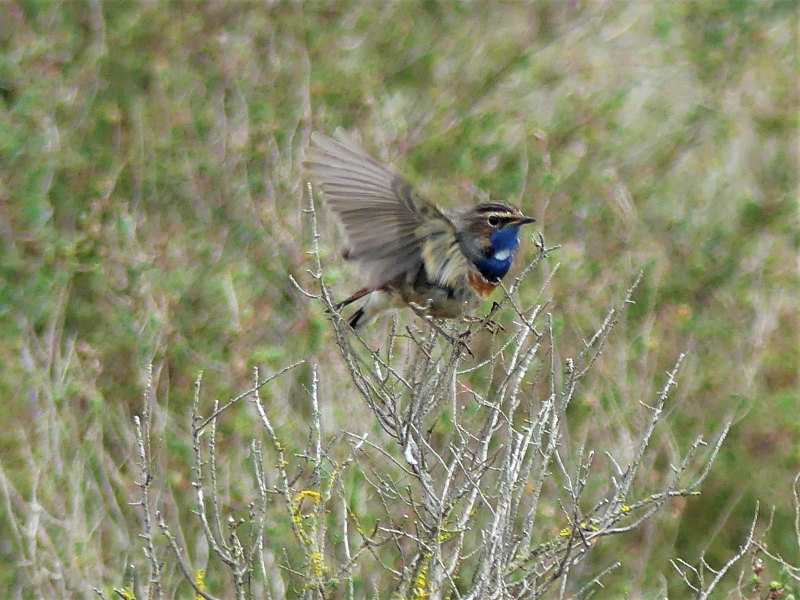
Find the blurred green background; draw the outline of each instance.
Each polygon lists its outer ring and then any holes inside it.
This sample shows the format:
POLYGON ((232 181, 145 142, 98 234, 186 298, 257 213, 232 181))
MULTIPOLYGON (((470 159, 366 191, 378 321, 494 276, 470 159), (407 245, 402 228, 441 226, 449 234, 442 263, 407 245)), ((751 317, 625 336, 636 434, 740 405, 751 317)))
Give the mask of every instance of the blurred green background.
MULTIPOLYGON (((756 501, 775 509, 769 547, 796 564, 800 559, 793 529, 792 480, 800 468, 798 137, 797 7, 793 1, 712 0, 573 2, 179 2, 6 0, 0 7, 0 358, 0 395, 6 408, 0 439, 3 472, 15 489, 0 506, 0 530, 16 532, 0 545, 0 588, 28 593, 20 546, 29 541, 9 513, 36 496, 56 520, 74 512, 67 489, 79 493, 83 481, 106 481, 79 503, 88 514, 105 515, 113 536, 91 526, 40 543, 96 563, 97 585, 118 581, 126 557, 138 555, 130 470, 132 416, 141 412, 148 365, 153 364, 157 397, 178 428, 185 427, 195 376, 203 369, 208 398, 229 398, 248 386, 254 366, 270 372, 311 356, 331 385, 347 380, 324 313, 290 286, 289 274, 310 285, 305 187, 299 161, 312 129, 330 134, 338 125, 358 133, 368 151, 396 165, 442 206, 473 201, 475 187, 520 205, 557 251, 530 280, 530 293, 559 264, 547 293, 560 330, 562 356, 574 356, 641 269, 646 273, 623 328, 596 370, 617 392, 588 389, 567 416, 576 440, 619 431, 613 424, 637 416, 681 351, 689 353, 661 439, 682 450, 699 434, 712 441, 728 418, 736 422, 699 498, 672 502, 660 518, 626 537, 607 541, 607 555, 625 563, 610 589, 643 597, 666 584, 675 598, 685 593, 668 560, 679 556, 690 562, 702 553, 717 567, 744 541, 756 501)), ((307 367, 284 376, 271 398, 290 430, 303 431, 307 367)), ((357 274, 339 259, 333 220, 321 213, 326 277, 340 297, 358 288, 357 274)), ((353 393, 348 401, 325 408, 332 436, 367 413, 353 393)), ((184 446, 161 458, 176 496, 188 489, 184 446)), ((246 445, 250 419, 229 414, 223 432, 231 453, 246 445)), ((534 246, 526 238, 520 263, 533 256, 534 246)))

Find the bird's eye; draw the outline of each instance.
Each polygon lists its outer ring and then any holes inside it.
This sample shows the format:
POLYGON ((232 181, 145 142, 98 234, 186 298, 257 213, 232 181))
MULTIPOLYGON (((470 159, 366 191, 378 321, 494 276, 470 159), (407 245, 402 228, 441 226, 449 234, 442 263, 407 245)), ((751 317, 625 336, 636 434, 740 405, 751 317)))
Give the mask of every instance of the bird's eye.
POLYGON ((488 224, 493 227, 497 227, 500 223, 500 221, 499 217, 495 216, 490 216, 488 219, 488 224))

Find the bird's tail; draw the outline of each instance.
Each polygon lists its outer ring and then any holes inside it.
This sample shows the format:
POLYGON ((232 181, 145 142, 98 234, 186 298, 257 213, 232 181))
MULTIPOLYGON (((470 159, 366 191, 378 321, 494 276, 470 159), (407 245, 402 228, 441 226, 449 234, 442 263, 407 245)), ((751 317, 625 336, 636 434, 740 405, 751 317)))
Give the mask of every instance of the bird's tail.
POLYGON ((380 314, 393 307, 392 298, 391 293, 384 290, 365 289, 360 290, 344 301, 337 303, 334 307, 337 311, 363 297, 367 296, 366 302, 351 315, 347 322, 354 330, 358 331, 366 325, 376 319, 380 314))
POLYGON ((370 294, 373 290, 369 288, 362 288, 346 299, 334 305, 335 310, 339 311, 346 306, 358 300, 366 295, 370 294))
POLYGON ((348 321, 348 325, 355 330, 358 330, 359 326, 363 326, 366 321, 365 315, 366 315, 365 311, 363 307, 361 307, 352 315, 348 321))
MULTIPOLYGON (((333 308, 338 311, 365 296, 369 296, 373 290, 369 288, 362 288, 346 299, 335 304, 333 308)), ((369 320, 365 311, 364 306, 362 306, 347 320, 348 324, 355 330, 366 323, 369 320)), ((369 303, 369 297, 368 300, 365 306, 369 303)))

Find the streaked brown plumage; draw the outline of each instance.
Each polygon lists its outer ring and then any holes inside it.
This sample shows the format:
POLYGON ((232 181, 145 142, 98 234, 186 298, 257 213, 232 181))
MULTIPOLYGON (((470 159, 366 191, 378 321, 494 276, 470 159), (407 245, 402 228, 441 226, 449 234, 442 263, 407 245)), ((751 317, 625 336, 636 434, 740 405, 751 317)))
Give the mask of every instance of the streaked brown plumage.
POLYGON ((349 320, 351 327, 360 328, 386 309, 403 307, 412 303, 435 318, 454 318, 462 315, 491 293, 508 270, 518 243, 518 227, 536 220, 522 214, 515 206, 497 201, 483 202, 471 208, 466 207, 444 210, 417 194, 401 176, 372 158, 342 132, 337 131, 335 139, 316 133, 312 134, 312 145, 306 149, 305 164, 327 204, 340 220, 346 237, 345 257, 359 264, 364 287, 340 304, 339 308, 368 295, 367 301, 349 320))

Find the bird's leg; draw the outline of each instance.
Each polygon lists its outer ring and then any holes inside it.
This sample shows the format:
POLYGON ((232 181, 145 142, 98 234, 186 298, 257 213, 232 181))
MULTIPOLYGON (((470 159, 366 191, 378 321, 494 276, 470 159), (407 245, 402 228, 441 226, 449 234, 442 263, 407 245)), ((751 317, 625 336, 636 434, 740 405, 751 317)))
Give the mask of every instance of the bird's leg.
MULTIPOLYGON (((479 327, 475 332, 487 329, 491 334, 495 334, 501 331, 506 332, 505 328, 499 323, 495 321, 491 318, 501 306, 495 300, 488 314, 484 317, 465 315, 463 319, 469 323, 480 323, 479 327)), ((468 329, 459 335, 461 338, 470 337, 474 335, 471 329, 468 329)))
POLYGON ((496 333, 499 331, 506 331, 504 327, 499 323, 490 318, 500 309, 501 305, 497 301, 493 301, 491 309, 485 318, 485 322, 483 326, 489 329, 492 334, 496 333))
POLYGON ((429 325, 449 342, 458 350, 464 350, 474 359, 474 355, 464 339, 460 335, 456 337, 444 331, 434 320, 430 315, 419 314, 429 325))
POLYGON ((464 340, 462 335, 455 337, 443 330, 435 321, 433 317, 427 313, 425 308, 412 302, 408 305, 414 312, 434 329, 438 333, 459 350, 463 349, 474 359, 474 354, 464 340))
MULTIPOLYGON (((484 329, 487 329, 490 333, 495 334, 501 331, 506 332, 505 328, 499 323, 491 319, 488 315, 484 317, 465 315, 463 319, 469 323, 480 323, 480 326, 477 331, 484 329)), ((468 330, 461 334, 462 336, 470 332, 472 330, 468 330)))

